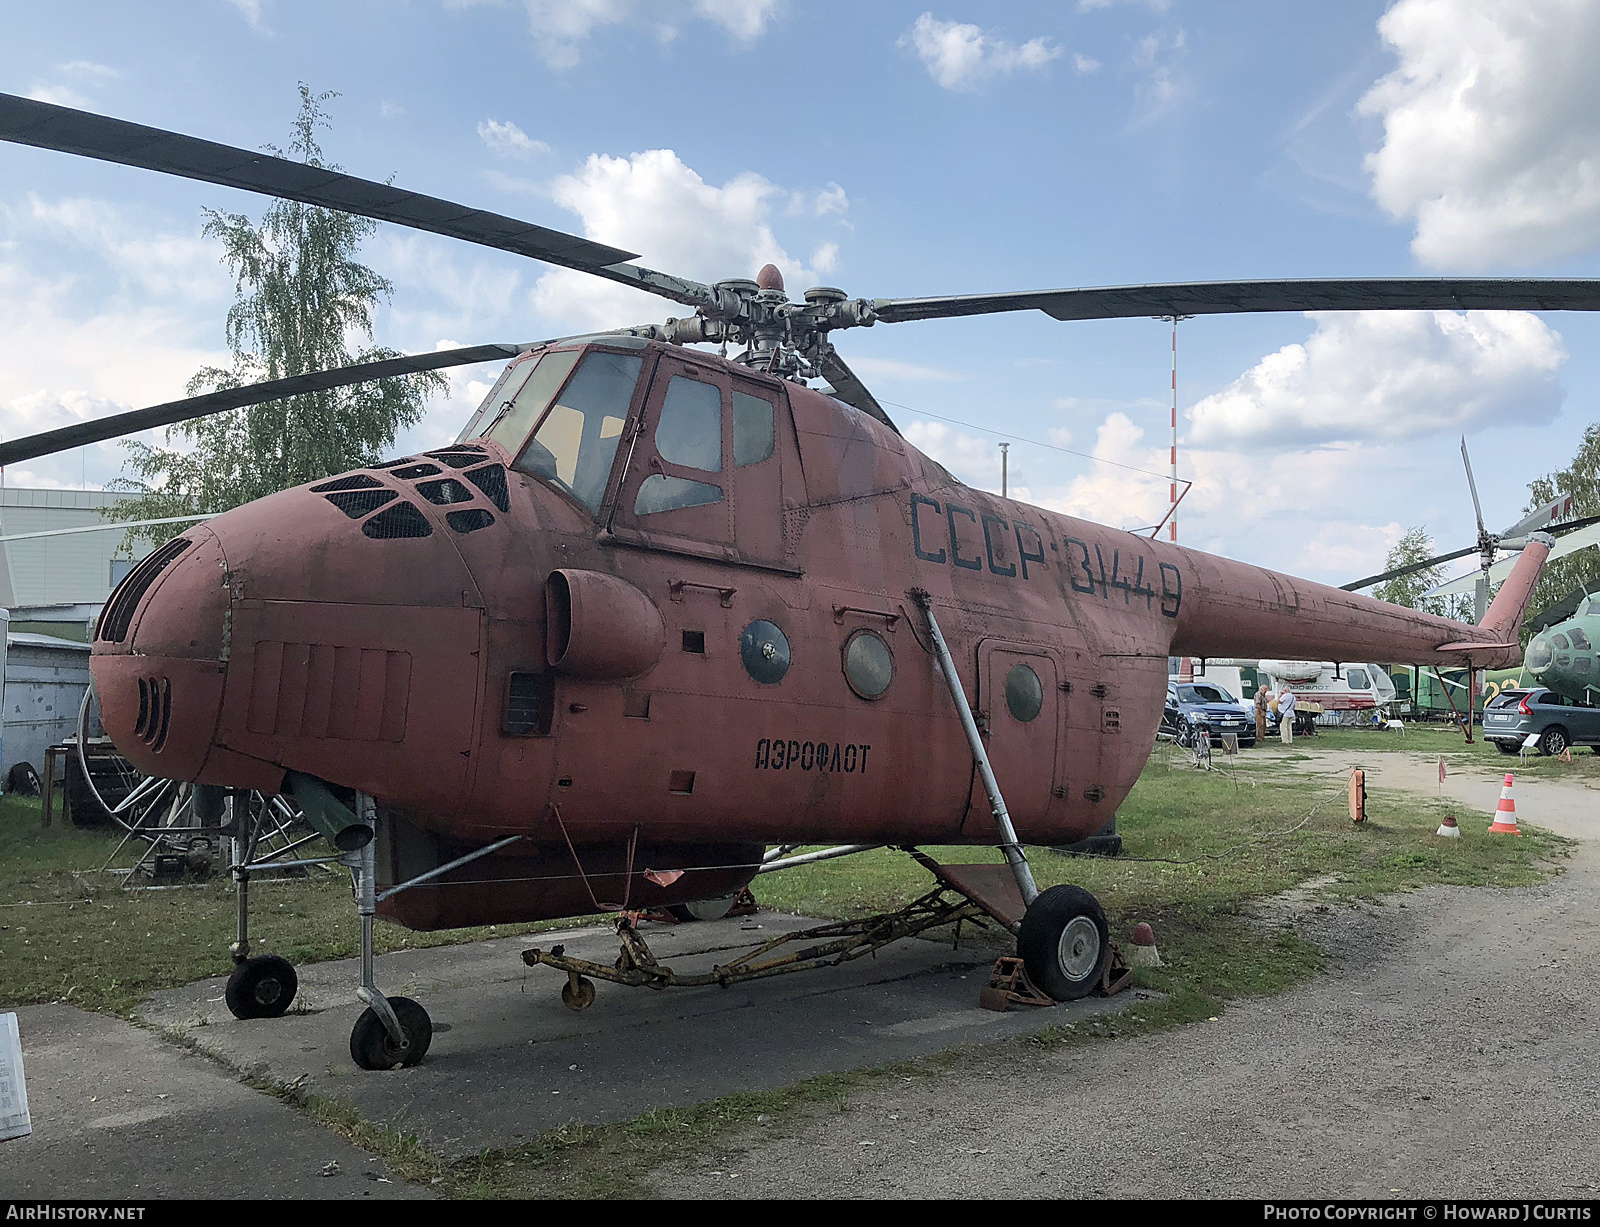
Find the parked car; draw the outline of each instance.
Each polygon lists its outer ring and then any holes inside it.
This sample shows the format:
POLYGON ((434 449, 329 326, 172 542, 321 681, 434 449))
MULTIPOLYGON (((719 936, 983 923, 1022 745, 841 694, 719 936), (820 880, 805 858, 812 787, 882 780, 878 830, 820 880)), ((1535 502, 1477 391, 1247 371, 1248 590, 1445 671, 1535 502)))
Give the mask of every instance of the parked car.
POLYGON ((1195 744, 1201 729, 1205 730, 1213 744, 1220 745, 1223 734, 1238 735, 1240 747, 1254 746, 1257 734, 1252 708, 1240 702, 1220 686, 1208 683, 1169 683, 1161 731, 1170 734, 1184 744, 1195 744))
POLYGON ((1487 704, 1483 717, 1483 733, 1504 754, 1517 754, 1530 734, 1537 735, 1536 747, 1542 755, 1559 755, 1572 746, 1593 746, 1600 754, 1600 707, 1581 704, 1547 688, 1503 689, 1487 704))

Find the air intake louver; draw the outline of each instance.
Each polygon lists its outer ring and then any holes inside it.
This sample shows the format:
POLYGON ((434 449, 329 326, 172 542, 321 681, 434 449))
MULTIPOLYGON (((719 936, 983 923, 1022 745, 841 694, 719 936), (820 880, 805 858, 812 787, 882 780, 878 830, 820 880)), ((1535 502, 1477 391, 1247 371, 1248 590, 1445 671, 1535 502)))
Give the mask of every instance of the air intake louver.
POLYGON ((481 490, 496 506, 503 513, 507 513, 509 508, 505 470, 498 464, 468 471, 464 476, 481 490))
POLYGON ((164 745, 170 727, 171 707, 171 682, 165 678, 138 678, 140 705, 138 718, 134 733, 155 751, 160 752, 164 745))
POLYGON ((138 604, 162 571, 193 543, 188 539, 180 537, 167 542, 152 552, 131 571, 113 593, 105 607, 96 634, 101 641, 121 643, 126 639, 138 604))
POLYGON ((427 519, 419 509, 406 501, 391 507, 363 523, 362 528, 364 535, 374 539, 419 538, 431 536, 432 529, 427 519))

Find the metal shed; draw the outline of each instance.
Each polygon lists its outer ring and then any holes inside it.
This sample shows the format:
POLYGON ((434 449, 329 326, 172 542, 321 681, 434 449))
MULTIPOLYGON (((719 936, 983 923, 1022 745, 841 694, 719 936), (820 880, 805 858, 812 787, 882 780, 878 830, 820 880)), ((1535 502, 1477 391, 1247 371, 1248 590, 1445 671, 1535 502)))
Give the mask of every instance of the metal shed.
MULTIPOLYGON (((90 683, 89 660, 91 645, 34 633, 5 633, 4 715, 0 733, 0 786, 13 765, 25 761, 42 774, 45 749, 73 734, 82 697, 90 683)), ((4 611, 0 611, 0 628, 8 624, 4 611)))

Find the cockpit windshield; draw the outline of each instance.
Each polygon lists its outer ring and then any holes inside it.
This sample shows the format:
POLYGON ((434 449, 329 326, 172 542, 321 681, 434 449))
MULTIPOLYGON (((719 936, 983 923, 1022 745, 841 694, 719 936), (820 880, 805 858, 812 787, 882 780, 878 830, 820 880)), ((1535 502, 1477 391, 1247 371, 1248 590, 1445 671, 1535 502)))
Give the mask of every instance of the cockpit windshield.
MULTIPOLYGON (((643 363, 640 356, 593 351, 587 354, 517 458, 515 468, 558 487, 585 505, 593 513, 598 513, 643 363)), ((547 354, 532 378, 528 380, 511 411, 489 433, 513 449, 521 442, 520 436, 501 439, 501 428, 512 418, 522 418, 524 432, 532 418, 522 416, 523 400, 534 394, 547 403, 555 388, 536 393, 534 388, 553 358, 567 358, 563 376, 576 354, 547 354)))

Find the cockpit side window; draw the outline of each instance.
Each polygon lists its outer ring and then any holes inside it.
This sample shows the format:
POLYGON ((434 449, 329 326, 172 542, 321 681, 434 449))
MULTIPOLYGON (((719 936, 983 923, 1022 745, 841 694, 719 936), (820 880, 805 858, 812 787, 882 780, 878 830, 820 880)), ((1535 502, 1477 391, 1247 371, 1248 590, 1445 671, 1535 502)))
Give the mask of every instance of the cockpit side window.
POLYGON ((1590 650, 1592 645, 1587 635, 1581 628, 1573 627, 1567 633, 1574 649, 1590 650))
POLYGON ((500 444, 515 455, 578 360, 581 351, 571 350, 545 354, 508 406, 503 401, 497 415, 494 409, 481 430, 482 434, 500 444))
POLYGON ((717 386, 675 374, 670 382, 656 431, 656 448, 662 459, 673 464, 706 472, 720 472, 722 468, 722 392, 717 386))
MULTIPOLYGON (((590 351, 544 417, 514 465, 520 471, 556 486, 584 504, 593 514, 599 511, 643 362, 639 356, 590 351)), ((525 396, 534 380, 524 387, 525 396)))

